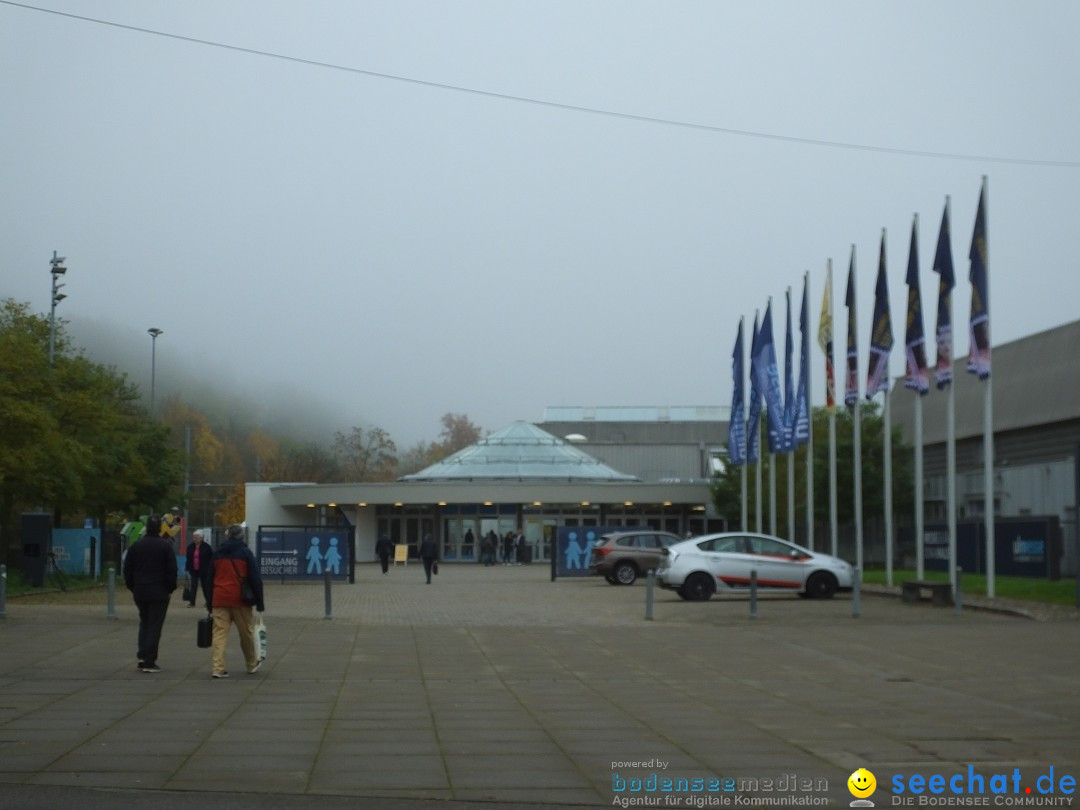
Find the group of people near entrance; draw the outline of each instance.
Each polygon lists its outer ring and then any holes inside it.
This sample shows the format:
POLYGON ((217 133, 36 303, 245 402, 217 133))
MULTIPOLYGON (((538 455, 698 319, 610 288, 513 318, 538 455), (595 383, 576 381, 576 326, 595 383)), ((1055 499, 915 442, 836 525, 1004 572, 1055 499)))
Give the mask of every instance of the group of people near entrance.
MULTIPOLYGON (((264 611, 264 589, 259 567, 245 541, 245 528, 239 524, 226 528, 224 542, 215 550, 206 542, 202 532, 195 532, 192 544, 187 548, 186 565, 191 578, 188 606, 194 608, 199 591, 203 594, 206 607, 213 620, 211 655, 211 674, 213 678, 228 678, 225 657, 230 627, 236 624, 247 672, 253 675, 261 666, 254 639, 253 609, 260 613, 264 611), (244 600, 244 580, 251 588, 251 600, 244 600)), ((151 515, 146 522, 146 533, 128 548, 123 561, 123 578, 140 613, 137 648, 138 670, 144 673, 158 673, 162 671, 158 663, 159 644, 171 596, 177 586, 178 568, 176 555, 168 537, 163 535, 161 517, 151 515)))
MULTIPOLYGON (((507 532, 501 541, 493 530, 485 535, 481 542, 481 561, 484 566, 495 566, 497 558, 501 559, 501 565, 522 564, 525 560, 525 549, 527 545, 524 533, 520 530, 507 532)), ((472 542, 471 529, 465 535, 465 543, 472 542)))
MULTIPOLYGON (((496 559, 501 555, 501 564, 506 565, 522 564, 528 561, 528 545, 523 532, 520 530, 510 531, 500 540, 493 530, 488 532, 482 539, 480 545, 480 561, 485 567, 497 565, 496 559)), ((418 554, 423 564, 427 583, 431 583, 431 576, 438 573, 438 542, 427 532, 417 550, 418 554)), ((380 562, 381 570, 385 577, 388 573, 390 560, 394 552, 394 545, 384 533, 378 539, 375 546, 375 552, 380 562)), ((470 528, 463 537, 463 549, 473 549, 475 542, 475 536, 470 528)))

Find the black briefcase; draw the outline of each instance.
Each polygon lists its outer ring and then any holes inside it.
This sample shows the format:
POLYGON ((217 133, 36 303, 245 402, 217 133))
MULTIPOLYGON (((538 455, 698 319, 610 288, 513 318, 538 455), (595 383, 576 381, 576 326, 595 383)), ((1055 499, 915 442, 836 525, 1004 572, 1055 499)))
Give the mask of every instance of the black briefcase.
POLYGON ((197 624, 197 646, 200 648, 209 648, 212 643, 213 617, 209 615, 199 620, 197 624))

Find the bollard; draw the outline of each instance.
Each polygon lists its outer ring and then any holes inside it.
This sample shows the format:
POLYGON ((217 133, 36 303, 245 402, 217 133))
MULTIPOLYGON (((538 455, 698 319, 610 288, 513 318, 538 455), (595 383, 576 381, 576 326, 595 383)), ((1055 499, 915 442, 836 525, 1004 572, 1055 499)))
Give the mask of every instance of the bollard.
POLYGON ((749 616, 752 620, 757 617, 757 592, 758 582, 756 569, 752 569, 750 576, 750 612, 749 616))
POLYGON ((0 563, 0 618, 6 617, 6 596, 7 574, 7 566, 0 563))
POLYGON ((646 601, 645 620, 653 620, 654 589, 655 579, 655 571, 652 569, 648 569, 646 579, 646 601))
POLYGON ((854 570, 852 596, 852 618, 860 618, 860 601, 861 579, 861 571, 857 566, 854 570))
POLYGON ((956 614, 959 615, 962 613, 962 575, 963 571, 962 567, 958 566, 956 568, 955 582, 956 582, 954 597, 954 609, 956 614))
POLYGON ((116 619, 115 604, 115 595, 116 577, 115 566, 110 565, 108 571, 107 596, 107 619, 116 619))
POLYGON ((324 572, 325 596, 325 614, 324 618, 328 620, 332 619, 331 583, 331 575, 329 571, 324 572))

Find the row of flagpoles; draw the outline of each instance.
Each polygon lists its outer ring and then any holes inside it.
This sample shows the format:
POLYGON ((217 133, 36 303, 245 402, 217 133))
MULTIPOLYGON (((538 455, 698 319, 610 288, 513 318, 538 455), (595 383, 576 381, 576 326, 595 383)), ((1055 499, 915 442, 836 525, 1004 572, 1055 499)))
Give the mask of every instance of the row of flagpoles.
MULTIPOLYGON (((785 379, 781 385, 772 327, 771 297, 760 323, 756 314, 750 343, 749 404, 745 402, 744 322, 740 318, 733 356, 733 392, 728 442, 729 463, 741 467, 743 530, 748 529, 748 466, 756 467, 756 531, 762 532, 760 425, 764 409, 770 454, 788 454, 788 533, 795 539, 794 485, 794 454, 799 446, 806 443, 806 546, 814 548, 812 419, 810 414, 809 331, 809 274, 805 272, 800 320, 801 344, 797 386, 794 382, 791 291, 787 290, 787 315, 785 379)), ((985 381, 984 430, 984 514, 985 518, 987 595, 994 596, 994 520, 992 400, 988 300, 987 179, 983 176, 969 256, 972 293, 969 326, 970 345, 966 369, 985 381)), ((951 586, 956 589, 956 503, 955 396, 953 385, 952 291, 955 286, 950 231, 950 202, 946 197, 932 271, 939 275, 934 380, 946 396, 946 508, 948 524, 948 570, 951 586)), ((907 270, 908 301, 905 340, 905 386, 917 393, 914 415, 915 448, 915 524, 917 577, 924 576, 922 399, 930 390, 919 276, 917 213, 913 220, 907 270)), ((892 585, 893 537, 889 357, 894 344, 886 272, 886 231, 882 229, 865 394, 868 401, 883 392, 884 518, 887 584, 892 585)), ((848 312, 844 403, 853 413, 853 483, 856 567, 863 571, 861 420, 856 305, 856 252, 852 245, 845 301, 848 312)), ((817 339, 825 357, 825 399, 829 420, 829 501, 831 553, 837 555, 838 535, 837 517, 835 387, 833 329, 832 260, 828 261, 817 339)), ((775 465, 770 463, 770 528, 775 531, 775 465)))

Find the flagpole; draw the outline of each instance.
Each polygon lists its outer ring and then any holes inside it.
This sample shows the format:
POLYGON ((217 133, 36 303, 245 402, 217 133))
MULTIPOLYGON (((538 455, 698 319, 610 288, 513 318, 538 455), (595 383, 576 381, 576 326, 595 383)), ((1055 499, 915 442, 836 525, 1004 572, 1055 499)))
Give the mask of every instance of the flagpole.
MULTIPOLYGON (((775 536, 776 532, 776 474, 775 453, 771 446, 772 442, 770 440, 769 465, 769 483, 770 487, 769 496, 769 533, 775 536)), ((768 399, 766 396, 766 401, 763 410, 766 415, 766 427, 768 427, 769 421, 769 410, 768 399)), ((771 295, 767 304, 767 314, 771 318, 771 295)), ((771 319, 770 322, 770 340, 772 336, 771 333, 771 319)), ((780 416, 782 422, 782 414, 780 416)))
POLYGON ((748 478, 747 463, 741 465, 741 514, 740 531, 748 531, 748 478))
MULTIPOLYGON (((921 389, 915 389, 914 422, 915 444, 914 448, 915 504, 916 578, 920 580, 924 579, 924 486, 923 479, 924 475, 923 464, 923 410, 922 403, 923 395, 921 389)), ((914 216, 913 229, 914 236, 913 247, 918 245, 918 213, 914 216)), ((919 304, 921 314, 921 298, 919 304)))
MULTIPOLYGON (((955 598, 957 585, 956 576, 957 532, 956 503, 955 395, 955 370, 953 316, 952 296, 950 292, 947 304, 950 333, 949 361, 953 378, 947 387, 946 404, 946 501, 948 536, 948 571, 951 590, 955 598)), ((946 219, 951 224, 951 197, 946 195, 946 219)), ((951 233, 949 249, 951 254, 951 233)))
MULTIPOLYGON (((984 422, 984 506, 986 545, 986 596, 995 597, 996 552, 994 515, 995 509, 993 466, 994 456, 992 374, 985 379, 984 422)), ((988 241, 988 176, 982 175, 981 197, 983 204, 983 218, 984 238, 988 241)), ((984 261, 985 270, 986 300, 983 302, 988 314, 989 300, 989 253, 987 244, 984 261)), ((986 327, 986 345, 989 350, 992 345, 990 335, 990 322, 987 316, 986 327)))
MULTIPOLYGON (((853 419, 854 511, 856 551, 856 565, 860 582, 864 571, 863 554, 862 486, 861 435, 861 402, 856 388, 853 419)), ((852 308, 849 313, 854 333, 857 336, 857 284, 855 272, 856 260, 856 247, 853 243, 851 256, 852 308)), ((856 381, 859 375, 856 369, 856 381)))
MULTIPOLYGON (((758 448, 757 459, 755 462, 755 490, 756 530, 758 534, 762 533, 763 527, 762 492, 762 480, 761 461, 763 457, 761 450, 761 412, 759 411, 757 415, 757 424, 758 448)), ((755 331, 759 321, 759 310, 755 310, 755 331)))
MULTIPOLYGON (((806 492, 807 548, 814 551, 814 514, 813 505, 814 501, 813 450, 813 433, 812 390, 810 368, 810 349, 808 345, 805 352, 805 366, 800 369, 804 376, 806 388, 806 402, 808 423, 807 430, 807 446, 806 492)), ((809 332, 809 271, 804 271, 804 301, 807 309, 806 316, 807 328, 809 332)), ((806 341, 808 337, 804 335, 802 340, 806 341)))
POLYGON ((923 450, 923 419, 922 394, 916 391, 916 396, 914 416, 915 422, 915 446, 914 450, 915 460, 915 525, 916 547, 916 578, 920 580, 924 578, 924 489, 923 450))
MULTIPOLYGON (((835 373, 834 350, 828 360, 833 366, 834 372, 834 403, 828 414, 829 438, 828 450, 829 460, 829 504, 830 526, 830 553, 834 556, 838 556, 838 497, 836 441, 835 373)), ((827 281, 829 289, 832 290, 832 261, 830 257, 827 262, 827 281)), ((833 297, 829 298, 829 321, 835 329, 834 307, 833 297)), ((835 346, 835 336, 832 344, 835 346)))
POLYGON ((769 457, 769 483, 770 487, 769 500, 769 534, 776 536, 777 513, 776 502, 776 470, 775 453, 770 450, 769 457))
MULTIPOLYGON (((790 428, 792 435, 790 439, 790 450, 787 454, 787 520, 788 528, 787 539, 791 542, 795 542, 795 524, 794 471, 796 444, 793 437, 797 418, 797 404, 794 404, 795 409, 790 428)), ((791 289, 790 284, 787 289, 787 335, 789 339, 792 335, 791 324, 791 289)), ((786 348, 786 365, 790 364, 792 353, 786 348)), ((785 373, 788 379, 792 378, 792 372, 785 366, 785 373)), ((785 408, 789 413, 791 408, 785 401, 785 408)), ((786 390, 785 396, 789 393, 795 394, 786 390)))
MULTIPOLYGON (((886 586, 893 586, 893 534, 892 463, 890 403, 890 376, 888 366, 889 355, 886 354, 883 378, 885 385, 883 411, 883 443, 885 540, 886 562, 886 586)), ((887 229, 882 228, 881 251, 883 263, 886 250, 887 229)))
MULTIPOLYGON (((759 448, 758 459, 755 463, 755 496, 756 518, 756 531, 761 534, 763 530, 762 487, 762 480, 761 459, 764 457, 759 448)), ((760 430, 761 415, 759 412, 758 419, 759 432, 760 430)), ((759 446, 760 444, 760 431, 759 433, 759 446)))

